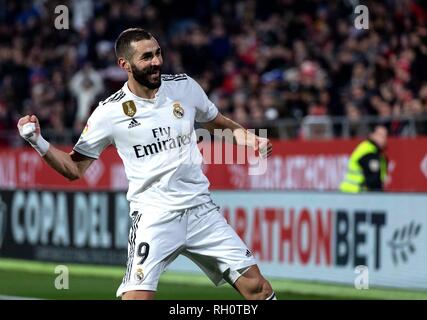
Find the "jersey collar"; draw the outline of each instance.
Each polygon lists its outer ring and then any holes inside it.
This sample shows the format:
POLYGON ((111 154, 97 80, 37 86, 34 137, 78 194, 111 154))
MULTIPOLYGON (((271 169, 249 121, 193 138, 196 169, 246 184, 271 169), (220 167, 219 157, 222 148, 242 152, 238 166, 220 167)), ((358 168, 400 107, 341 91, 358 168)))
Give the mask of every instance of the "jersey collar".
POLYGON ((126 81, 123 87, 123 91, 133 99, 131 100, 135 100, 148 103, 153 104, 157 102, 161 91, 162 91, 163 86, 163 82, 162 82, 153 99, 148 99, 140 97, 136 95, 132 92, 131 91, 128 86, 128 81, 126 81))

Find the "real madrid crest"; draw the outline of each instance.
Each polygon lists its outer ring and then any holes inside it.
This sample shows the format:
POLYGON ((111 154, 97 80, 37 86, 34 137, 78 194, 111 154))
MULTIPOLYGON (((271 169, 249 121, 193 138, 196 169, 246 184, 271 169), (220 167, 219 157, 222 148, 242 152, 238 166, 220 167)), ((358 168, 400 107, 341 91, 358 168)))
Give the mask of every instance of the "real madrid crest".
POLYGON ((184 110, 180 104, 179 102, 175 102, 173 105, 173 114, 178 118, 182 118, 184 115, 184 110))
POLYGON ((136 111, 136 107, 134 101, 130 100, 122 103, 123 110, 126 115, 130 117, 133 117, 135 115, 136 111))
POLYGON ((135 280, 138 281, 142 281, 144 277, 144 274, 142 268, 138 268, 135 273, 135 280))

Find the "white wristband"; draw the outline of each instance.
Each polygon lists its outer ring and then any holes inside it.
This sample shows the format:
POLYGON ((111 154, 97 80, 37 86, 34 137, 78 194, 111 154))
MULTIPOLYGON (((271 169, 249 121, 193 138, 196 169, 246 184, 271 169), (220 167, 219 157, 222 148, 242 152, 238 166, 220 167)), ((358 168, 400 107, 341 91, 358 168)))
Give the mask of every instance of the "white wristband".
POLYGON ((49 148, 50 145, 49 142, 44 139, 40 134, 37 139, 36 143, 35 144, 30 141, 28 141, 33 148, 39 153, 39 155, 43 157, 47 152, 49 148))

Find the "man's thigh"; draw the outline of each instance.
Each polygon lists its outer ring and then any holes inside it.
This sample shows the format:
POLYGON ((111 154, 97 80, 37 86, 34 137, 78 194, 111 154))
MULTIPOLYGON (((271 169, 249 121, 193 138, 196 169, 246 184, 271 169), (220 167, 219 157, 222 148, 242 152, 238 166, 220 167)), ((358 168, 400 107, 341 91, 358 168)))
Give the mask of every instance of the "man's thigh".
POLYGON ((157 212, 137 212, 132 219, 132 225, 129 234, 127 268, 122 283, 117 291, 117 296, 121 296, 124 292, 140 290, 147 291, 156 291, 159 278, 167 265, 180 253, 185 241, 186 222, 178 217, 164 219, 165 213, 156 216, 157 212))
POLYGON ((187 245, 184 254, 195 262, 207 275, 216 286, 226 281, 232 284, 241 276, 241 274, 251 266, 256 264, 254 257, 246 245, 220 213, 218 207, 212 203, 208 203, 197 208, 197 212, 192 212, 189 216, 189 229, 187 235, 187 245))
POLYGON ((155 291, 135 290, 131 291, 128 291, 123 293, 122 298, 122 300, 154 300, 155 298, 155 291))

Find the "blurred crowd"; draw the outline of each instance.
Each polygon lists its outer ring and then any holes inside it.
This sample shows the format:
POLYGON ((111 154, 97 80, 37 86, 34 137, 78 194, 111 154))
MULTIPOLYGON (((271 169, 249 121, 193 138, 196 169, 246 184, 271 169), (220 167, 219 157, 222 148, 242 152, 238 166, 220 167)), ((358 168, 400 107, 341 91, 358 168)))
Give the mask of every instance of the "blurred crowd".
MULTIPOLYGON (((235 0, 231 1, 209 0, 204 1, 190 0, 70 0, 66 1, 44 0, 22 1, 0 0, 0 133, 6 130, 15 130, 17 119, 24 114, 33 113, 39 117, 43 130, 57 139, 67 133, 72 133, 72 140, 78 137, 90 113, 97 104, 122 86, 127 76, 116 64, 114 52, 114 41, 120 32, 129 27, 141 26, 153 33, 161 44, 164 57, 163 73, 187 73, 199 82, 212 100, 224 114, 249 127, 262 127, 277 120, 293 120, 297 123, 303 123, 308 119, 325 119, 337 116, 347 117, 353 135, 362 135, 366 129, 360 122, 362 116, 376 116, 378 120, 399 117, 423 119, 427 114, 427 3, 421 0, 362 1, 369 10, 369 30, 356 30, 354 7, 360 3, 354 0, 327 1, 281 0, 235 0), (55 29, 55 20, 62 11, 54 12, 58 5, 65 5, 70 13, 69 29, 55 29)), ((405 134, 405 120, 388 122, 391 135, 405 134)), ((417 128, 418 134, 427 134, 427 118, 417 128)), ((0 143, 12 143, 2 134, 0 143)))

